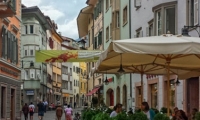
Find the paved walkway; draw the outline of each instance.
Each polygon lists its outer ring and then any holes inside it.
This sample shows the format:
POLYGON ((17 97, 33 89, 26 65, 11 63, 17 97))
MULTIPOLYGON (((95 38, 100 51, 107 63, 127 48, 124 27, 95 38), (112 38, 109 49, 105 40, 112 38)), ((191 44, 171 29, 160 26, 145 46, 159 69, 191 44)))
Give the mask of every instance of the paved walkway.
MULTIPOLYGON (((55 110, 53 111, 47 111, 44 115, 44 116, 43 120, 56 120, 55 114, 55 110)), ((73 110, 75 114, 76 111, 77 112, 81 113, 82 108, 78 108, 73 110)), ((38 120, 38 113, 35 113, 33 117, 33 120, 38 120)), ((64 113, 61 120, 65 120, 65 118, 64 113)), ((23 114, 21 120, 25 120, 23 114)), ((74 119, 74 114, 73 117, 74 119)), ((30 120, 29 118, 28 120, 30 120)))

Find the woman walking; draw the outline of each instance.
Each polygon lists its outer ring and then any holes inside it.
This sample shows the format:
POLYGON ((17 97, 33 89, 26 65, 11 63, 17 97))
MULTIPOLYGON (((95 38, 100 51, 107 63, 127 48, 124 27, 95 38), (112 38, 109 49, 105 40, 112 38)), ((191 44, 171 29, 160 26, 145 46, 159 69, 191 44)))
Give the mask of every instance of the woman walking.
POLYGON ((72 117, 73 111, 72 109, 69 104, 68 106, 65 110, 65 112, 66 120, 72 120, 72 117))
POLYGON ((26 102, 22 109, 22 112, 23 110, 25 120, 29 120, 28 119, 29 108, 26 102))
POLYGON ((56 114, 57 120, 61 120, 62 114, 63 114, 63 110, 60 104, 59 104, 56 110, 56 114))

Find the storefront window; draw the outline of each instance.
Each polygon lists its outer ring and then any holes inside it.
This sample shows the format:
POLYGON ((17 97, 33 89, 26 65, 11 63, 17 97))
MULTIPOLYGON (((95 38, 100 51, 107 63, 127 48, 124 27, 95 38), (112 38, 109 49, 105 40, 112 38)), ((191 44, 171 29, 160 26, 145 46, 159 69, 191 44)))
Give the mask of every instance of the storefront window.
POLYGON ((157 84, 152 84, 151 87, 151 107, 153 108, 157 108, 158 105, 157 104, 158 100, 157 102, 158 98, 158 93, 157 88, 157 84))

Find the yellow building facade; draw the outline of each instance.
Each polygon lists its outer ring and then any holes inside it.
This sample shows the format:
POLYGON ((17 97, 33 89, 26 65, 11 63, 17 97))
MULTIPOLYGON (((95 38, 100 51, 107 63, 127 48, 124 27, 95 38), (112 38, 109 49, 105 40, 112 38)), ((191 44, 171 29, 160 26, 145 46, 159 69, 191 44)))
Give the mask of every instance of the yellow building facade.
POLYGON ((87 71, 87 64, 84 62, 80 62, 79 65, 80 69, 79 80, 80 84, 79 85, 79 89, 80 93, 79 91, 80 96, 79 94, 80 98, 80 103, 83 107, 84 103, 85 101, 86 103, 86 99, 84 98, 86 98, 87 90, 88 86, 87 88, 87 73, 86 75, 87 71))

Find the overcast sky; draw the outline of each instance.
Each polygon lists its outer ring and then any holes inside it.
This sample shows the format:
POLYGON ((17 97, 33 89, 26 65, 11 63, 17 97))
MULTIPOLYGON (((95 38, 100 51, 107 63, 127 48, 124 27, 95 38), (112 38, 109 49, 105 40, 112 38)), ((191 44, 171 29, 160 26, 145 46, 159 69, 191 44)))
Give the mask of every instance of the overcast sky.
POLYGON ((47 15, 58 24, 58 33, 59 31, 63 34, 62 35, 76 39, 78 38, 78 34, 77 25, 76 19, 81 9, 85 7, 86 5, 86 0, 22 0, 22 3, 26 6, 28 7, 33 6, 38 6, 45 15, 47 15))

